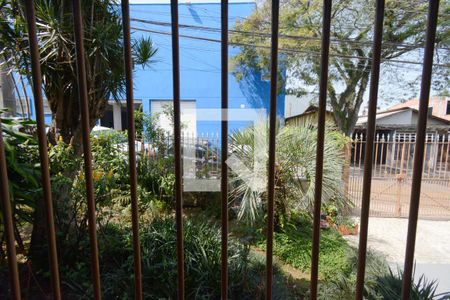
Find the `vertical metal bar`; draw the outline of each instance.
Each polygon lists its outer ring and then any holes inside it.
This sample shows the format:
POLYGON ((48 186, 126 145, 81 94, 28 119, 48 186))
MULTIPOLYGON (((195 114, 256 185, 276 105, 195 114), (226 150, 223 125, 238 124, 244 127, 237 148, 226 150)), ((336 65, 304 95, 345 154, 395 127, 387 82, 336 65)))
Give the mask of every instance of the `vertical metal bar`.
POLYGON ((276 147, 276 120, 277 92, 278 60, 278 40, 279 18, 279 0, 272 0, 271 38, 271 65, 270 96, 269 129, 269 137, 268 180, 268 214, 267 229, 266 274, 266 299, 270 300, 272 299, 273 281, 273 247, 274 225, 274 209, 275 187, 275 161, 276 157, 275 153, 276 147))
POLYGON ((318 126, 316 156, 315 192, 314 210, 313 231, 312 253, 311 260, 311 281, 310 285, 311 293, 311 299, 317 299, 318 269, 320 245, 320 226, 322 189, 323 169, 324 148, 325 134, 325 124, 328 77, 329 51, 332 0, 323 0, 323 19, 322 30, 320 74, 319 93, 318 126))
POLYGON ((379 136, 377 133, 376 137, 375 148, 375 157, 374 164, 375 164, 374 168, 374 172, 373 176, 376 177, 377 168, 378 164, 377 166, 378 158, 378 152, 379 140, 379 136))
POLYGON ((126 79, 127 116, 128 128, 128 145, 129 155, 130 189, 131 202, 132 224, 133 241, 134 263, 134 273, 135 295, 135 299, 140 300, 143 298, 142 291, 142 272, 139 233, 139 215, 138 210, 137 187, 136 155, 135 146, 136 140, 135 135, 134 108, 133 89, 132 66, 132 59, 130 25, 129 0, 122 0, 122 15, 124 46, 125 75, 126 79))
POLYGON ((86 192, 88 208, 88 218, 90 245, 92 272, 92 276, 94 288, 94 299, 98 300, 101 299, 101 291, 100 274, 98 248, 96 229, 96 210, 93 187, 92 166, 92 158, 90 140, 89 106, 88 99, 88 90, 86 78, 86 72, 84 52, 84 41, 81 5, 80 0, 73 0, 73 12, 76 52, 76 56, 78 83, 77 81, 81 114, 82 138, 84 157, 84 163, 86 187, 86 192))
POLYGON ((435 178, 436 174, 436 169, 438 158, 438 152, 439 136, 436 132, 433 136, 433 142, 434 140, 433 147, 433 176, 431 177, 435 178))
POLYGON ((434 136, 435 135, 431 134, 428 136, 430 137, 430 141, 428 143, 428 139, 427 137, 427 142, 429 146, 429 158, 428 160, 426 155, 425 158, 428 162, 428 178, 431 178, 431 172, 432 162, 432 158, 434 155, 434 136))
POLYGON ((383 158, 385 158, 384 155, 384 144, 385 142, 384 133, 381 138, 381 146, 380 161, 379 165, 380 169, 379 174, 380 177, 384 177, 383 174, 383 170, 382 172, 383 166, 383 158))
POLYGON ((441 174, 443 162, 444 144, 444 136, 443 134, 441 140, 438 134, 438 139, 440 140, 439 145, 440 143, 440 152, 439 165, 438 178, 441 179, 441 174))
POLYGON ((228 300, 228 267, 227 263, 228 251, 228 169, 226 163, 228 156, 228 0, 222 0, 221 3, 221 95, 222 99, 221 106, 222 112, 221 135, 221 228, 222 232, 221 241, 221 300, 228 300))
POLYGON ((410 167, 409 168, 410 162, 411 145, 411 134, 409 134, 408 137, 408 149, 406 155, 407 155, 406 170, 406 174, 405 179, 407 179, 409 175, 409 171, 410 167))
POLYGON ((395 152, 396 154, 397 145, 396 141, 397 137, 397 135, 396 131, 395 131, 392 137, 392 148, 390 160, 389 175, 392 175, 392 172, 394 168, 394 162, 396 157, 395 152))
POLYGON ((450 147, 450 133, 447 137, 446 154, 445 164, 444 175, 444 179, 448 178, 447 177, 447 169, 449 162, 448 162, 450 147))
POLYGON ((400 150, 402 146, 401 138, 401 134, 400 134, 398 135, 397 136, 397 146, 395 158, 395 165, 394 167, 395 173, 394 173, 396 176, 398 168, 400 159, 401 159, 400 155, 401 151, 400 150))
POLYGON ((425 144, 428 106, 432 73, 432 69, 436 32, 439 4, 439 0, 430 0, 428 14, 426 39, 420 96, 419 101, 419 116, 417 126, 417 133, 412 180, 412 184, 407 239, 405 257, 401 299, 406 300, 410 298, 411 285, 413 265, 415 245, 421 186, 424 148, 425 144))
POLYGON ((1 119, 0 122, 0 191, 1 201, 0 203, 3 214, 3 219, 6 237, 6 244, 8 257, 9 275, 11 283, 11 298, 13 299, 20 300, 21 298, 19 275, 17 263, 14 233, 13 226, 13 218, 10 199, 8 179, 6 158, 5 155, 5 150, 3 140, 3 133, 1 127, 1 119))
POLYGON ((359 134, 359 149, 358 164, 358 168, 360 171, 361 167, 362 155, 362 151, 364 140, 364 136, 361 132, 361 134, 359 134))
POLYGON ((171 0, 171 13, 172 47, 173 80, 173 92, 174 114, 174 142, 175 174, 175 189, 176 211, 177 251, 177 275, 178 299, 181 300, 185 298, 184 269, 184 257, 183 234, 183 210, 182 187, 181 158, 180 135, 181 130, 180 123, 180 74, 179 51, 179 34, 178 11, 178 0, 171 0))
POLYGON ((360 222, 360 229, 358 255, 357 279, 356 286, 356 291, 355 300, 363 300, 364 279, 366 263, 367 241, 370 206, 372 172, 373 148, 376 126, 376 116, 378 93, 380 67, 381 59, 382 37, 383 32, 384 10, 385 0, 377 0, 376 5, 376 12, 373 44, 372 47, 372 58, 371 75, 369 95, 368 122, 367 121, 366 143, 363 181, 362 202, 360 222))
POLYGON ((52 197, 50 179, 50 172, 48 156, 47 140, 44 117, 42 90, 42 85, 39 48, 37 38, 36 21, 34 1, 26 0, 26 14, 30 49, 32 73, 33 91, 36 115, 38 141, 39 145, 39 155, 40 159, 43 193, 47 230, 49 253, 49 259, 53 291, 53 297, 56 299, 61 299, 59 271, 57 251, 56 236, 54 221, 54 214, 52 197))
POLYGON ((390 171, 388 176, 388 165, 391 158, 390 155, 392 152, 390 151, 391 147, 390 142, 391 135, 387 134, 385 135, 387 136, 386 143, 386 152, 385 163, 384 174, 386 175, 385 177, 390 177, 390 171))

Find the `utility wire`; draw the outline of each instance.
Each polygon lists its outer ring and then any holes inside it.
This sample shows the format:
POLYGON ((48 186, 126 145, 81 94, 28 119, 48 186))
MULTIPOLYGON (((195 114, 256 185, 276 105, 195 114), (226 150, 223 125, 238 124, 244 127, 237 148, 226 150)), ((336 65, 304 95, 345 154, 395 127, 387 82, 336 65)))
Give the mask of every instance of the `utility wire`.
MULTIPOLYGON (((180 29, 181 28, 202 30, 216 33, 220 33, 221 29, 207 26, 193 25, 179 24, 180 29)), ((263 32, 249 31, 239 30, 233 29, 229 29, 228 32, 232 33, 236 33, 270 38, 272 34, 263 32)), ((291 35, 279 34, 280 38, 296 40, 310 40, 320 42, 322 38, 318 37, 291 35)), ((369 47, 373 46, 371 41, 361 41, 349 39, 331 39, 331 43, 348 43, 365 45, 365 46, 369 47)), ((171 22, 156 21, 152 20, 148 20, 137 18, 131 18, 131 21, 161 26, 171 26, 171 22)), ((393 42, 385 41, 384 40, 383 45, 397 46, 405 48, 410 48, 412 49, 425 46, 423 44, 397 43, 393 42)), ((450 48, 444 47, 437 47, 436 49, 446 50, 450 50, 450 48)))
MULTIPOLYGON (((279 48, 280 51, 286 53, 297 53, 310 54, 316 56, 320 56, 319 52, 308 51, 304 50, 293 49, 279 48)), ((189 35, 180 34, 179 36, 185 38, 196 40, 208 41, 209 42, 221 43, 221 40, 217 39, 202 37, 197 37, 189 35)), ((352 55, 334 54, 330 54, 330 57, 335 57, 353 59, 358 59, 370 61, 372 59, 369 57, 365 57, 352 55)), ((382 61, 393 63, 407 64, 422 65, 421 62, 393 59, 382 59, 382 61)), ((229 42, 230 45, 259 48, 266 49, 270 49, 270 46, 259 45, 249 44, 247 43, 229 42)), ((135 27, 131 27, 131 29, 139 31, 153 33, 163 35, 171 35, 171 33, 162 31, 140 28, 135 27)), ((450 64, 432 64, 435 66, 446 68, 450 68, 450 64)))

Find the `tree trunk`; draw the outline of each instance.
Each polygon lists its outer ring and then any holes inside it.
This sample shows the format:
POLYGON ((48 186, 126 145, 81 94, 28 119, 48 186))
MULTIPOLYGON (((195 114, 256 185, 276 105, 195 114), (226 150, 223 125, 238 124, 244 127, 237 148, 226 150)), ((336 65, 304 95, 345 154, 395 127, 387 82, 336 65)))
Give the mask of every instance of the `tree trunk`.
POLYGON ((347 136, 351 137, 358 119, 358 115, 363 99, 364 92, 366 91, 370 73, 370 68, 366 67, 362 72, 362 74, 358 74, 351 80, 349 82, 345 90, 341 94, 337 95, 332 87, 328 88, 330 96, 330 101, 333 111, 333 117, 338 128, 347 136))
POLYGON ((33 227, 28 255, 29 259, 33 262, 33 266, 34 266, 38 269, 43 269, 45 270, 49 268, 47 234, 47 229, 45 209, 44 198, 39 198, 36 203, 36 207, 34 212, 34 216, 33 227))

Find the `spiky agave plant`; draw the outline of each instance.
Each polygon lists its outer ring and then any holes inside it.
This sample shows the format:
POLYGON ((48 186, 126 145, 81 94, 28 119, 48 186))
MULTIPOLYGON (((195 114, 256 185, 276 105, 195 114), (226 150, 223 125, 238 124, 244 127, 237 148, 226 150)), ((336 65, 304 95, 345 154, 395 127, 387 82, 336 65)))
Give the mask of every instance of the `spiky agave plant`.
MULTIPOLYGON (((401 295, 403 276, 403 271, 398 270, 396 275, 391 269, 390 272, 376 276, 376 281, 372 287, 367 287, 370 297, 367 299, 400 299, 401 295)), ((416 282, 413 278, 411 285, 410 299, 417 300, 441 300, 450 299, 450 292, 438 294, 436 292, 439 283, 435 280, 428 280, 423 273, 416 282)))
MULTIPOLYGON (((282 127, 278 125, 276 137, 276 162, 275 173, 276 221, 280 222, 284 218, 289 217, 291 210, 297 210, 310 211, 314 200, 315 183, 317 132, 315 126, 295 127, 282 127)), ((241 168, 232 168, 233 174, 231 181, 231 201, 238 206, 238 219, 251 223, 255 221, 266 200, 266 191, 265 187, 267 182, 266 170, 268 155, 266 138, 259 142, 255 141, 255 137, 262 136, 267 137, 267 124, 259 124, 248 128, 243 131, 235 132, 231 137, 232 157, 241 164, 241 168)), ((343 192, 342 185, 342 170, 344 162, 343 149, 345 138, 331 128, 327 128, 325 138, 323 173, 323 189, 322 200, 324 204, 333 200, 338 207, 347 207, 349 203, 343 192)))

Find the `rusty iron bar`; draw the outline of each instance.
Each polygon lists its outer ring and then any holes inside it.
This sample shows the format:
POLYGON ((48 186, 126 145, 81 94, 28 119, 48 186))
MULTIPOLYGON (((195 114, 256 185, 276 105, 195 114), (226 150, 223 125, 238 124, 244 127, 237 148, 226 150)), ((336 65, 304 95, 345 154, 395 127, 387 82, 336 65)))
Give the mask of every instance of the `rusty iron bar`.
POLYGON ((0 121, 0 193, 1 199, 0 203, 3 216, 3 220, 6 237, 6 244, 8 259, 9 274, 11 285, 11 298, 17 300, 21 300, 21 295, 19 273, 17 264, 15 242, 13 224, 13 217, 12 213, 9 189, 5 149, 3 139, 3 134, 1 126, 1 118, 0 121))
POLYGON ((355 299, 362 300, 364 287, 367 247, 367 241, 369 217, 371 189, 373 158, 373 153, 376 125, 376 118, 379 80, 381 56, 385 0, 377 0, 376 5, 376 14, 374 28, 374 36, 372 50, 372 60, 369 98, 368 121, 366 136, 366 144, 364 166, 363 182, 362 201, 360 223, 360 229, 358 253, 358 258, 357 277, 355 299))
POLYGON ((428 134, 426 134, 425 141, 424 158, 424 162, 423 171, 422 169, 423 174, 422 176, 426 178, 424 179, 428 178, 428 175, 426 171, 427 163, 428 146, 428 134))
POLYGON ((89 233, 92 271, 92 277, 94 289, 94 299, 101 300, 101 287, 99 261, 98 246, 96 228, 96 209, 94 195, 91 146, 90 141, 90 130, 89 113, 88 92, 84 51, 84 41, 82 13, 80 0, 73 0, 73 12, 76 54, 76 58, 78 82, 78 90, 81 114, 82 138, 84 161, 86 191, 88 210, 89 233))
POLYGON ((376 177, 377 169, 378 163, 377 165, 378 159, 378 154, 379 140, 379 136, 377 133, 374 143, 375 143, 375 147, 374 168, 372 176, 376 177))
POLYGON ((46 134, 44 115, 42 91, 42 83, 39 48, 37 37, 36 21, 34 1, 26 0, 26 13, 30 50, 32 74, 32 86, 36 113, 37 133, 38 137, 40 164, 41 170, 41 179, 43 191, 43 197, 45 208, 45 214, 47 231, 47 235, 49 251, 49 259, 53 292, 54 299, 61 299, 59 270, 57 249, 56 236, 56 231, 54 223, 54 213, 52 196, 50 178, 50 171, 48 155, 48 142, 46 134))
POLYGON ((444 175, 444 179, 448 178, 447 177, 447 168, 449 163, 448 162, 450 146, 450 133, 447 138, 446 156, 445 162, 444 175))
POLYGON ((392 153, 388 150, 391 148, 390 145, 390 135, 388 134, 386 134, 386 148, 385 146, 386 151, 384 167, 384 174, 386 175, 388 171, 388 169, 387 168, 390 156, 389 154, 392 153))
POLYGON ((417 126, 417 132, 412 181, 412 185, 410 201, 410 206, 406 247, 404 265, 401 300, 407 300, 410 298, 412 274, 413 268, 416 236, 421 188, 422 172, 424 157, 424 152, 426 132, 429 98, 432 73, 433 58, 439 7, 439 0, 430 0, 428 10, 427 23, 426 40, 423 65, 421 88, 419 102, 419 114, 417 126))
POLYGON ((433 135, 430 135, 430 140, 428 143, 428 137, 427 140, 427 144, 426 148, 429 148, 429 156, 428 160, 427 158, 428 156, 425 155, 425 160, 426 158, 427 160, 428 167, 428 174, 427 178, 431 178, 431 167, 432 157, 434 153, 433 148, 434 141, 433 139, 433 135))
POLYGON ((274 209, 275 187, 275 161, 276 157, 275 153, 276 147, 276 122, 277 114, 276 110, 277 102, 278 49, 278 40, 279 18, 279 0, 272 0, 271 36, 271 64, 270 95, 269 132, 268 185, 268 196, 267 229, 266 269, 266 300, 272 300, 273 282, 273 247, 274 225, 274 209))
POLYGON ((406 174, 405 178, 408 178, 409 174, 408 173, 409 168, 410 170, 409 164, 410 166, 410 159, 411 143, 412 145, 411 138, 411 134, 409 134, 408 139, 407 145, 408 143, 408 149, 406 153, 407 157, 406 166, 406 174))
POLYGON ((125 75, 126 81, 127 118, 128 130, 129 169, 130 183, 131 208, 132 218, 133 247, 134 259, 134 273, 135 295, 135 299, 139 300, 143 299, 142 288, 142 274, 141 257, 139 233, 139 215, 138 210, 137 187, 136 154, 136 139, 134 113, 133 84, 132 70, 133 66, 131 43, 129 0, 122 0, 122 15, 124 46, 125 75))
POLYGON ((385 140, 384 135, 382 135, 381 142, 381 151, 380 155, 379 172, 379 177, 382 177, 383 175, 382 166, 383 168, 383 160, 384 154, 385 146, 384 148, 385 140))
POLYGON ((397 142, 396 140, 397 146, 396 151, 396 155, 394 155, 395 162, 394 169, 394 175, 397 175, 398 166, 399 166, 400 148, 402 147, 401 138, 401 134, 398 134, 397 137, 397 142))
POLYGON ((221 99, 222 118, 221 127, 221 234, 221 300, 228 300, 228 170, 226 162, 228 155, 228 0, 222 0, 221 3, 221 99))
POLYGON ((441 178, 442 164, 443 160, 444 146, 444 136, 443 134, 441 140, 439 136, 438 135, 438 140, 441 141, 437 143, 440 144, 440 150, 437 151, 440 152, 439 167, 438 174, 438 178, 441 178))
POLYGON ((394 134, 392 136, 392 143, 391 147, 392 151, 389 153, 391 154, 390 157, 389 174, 391 176, 394 169, 395 153, 397 145, 396 140, 397 133, 395 131, 394 134))
POLYGON ((177 277, 178 299, 183 300, 185 296, 184 269, 184 256, 183 233, 183 210, 182 187, 181 158, 181 149, 180 144, 181 140, 180 109, 180 73, 179 50, 179 28, 178 5, 178 0, 171 0, 171 17, 172 39, 172 54, 173 76, 173 94, 174 116, 174 148, 175 170, 175 190, 176 212, 176 234, 177 256, 177 277))
POLYGON ((325 138, 326 106, 327 95, 328 75, 330 35, 332 0, 323 0, 323 8, 322 31, 320 72, 319 91, 319 101, 317 131, 316 162, 315 185, 314 217, 313 222, 313 239, 312 244, 311 267, 310 294, 311 299, 317 299, 318 283, 318 278, 320 242, 320 228, 322 187, 323 171, 324 147, 325 138))

